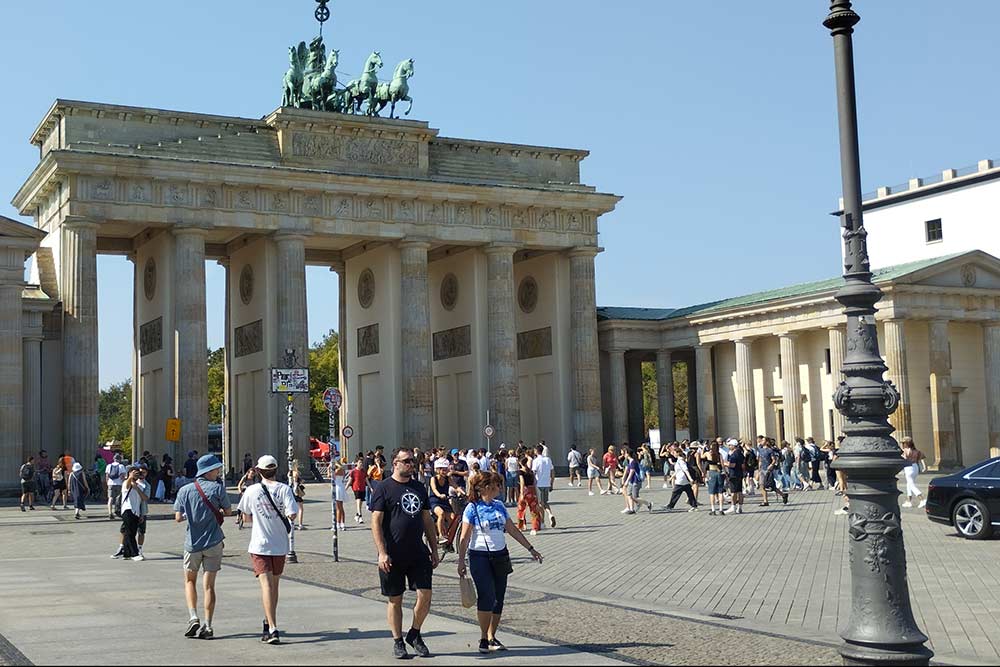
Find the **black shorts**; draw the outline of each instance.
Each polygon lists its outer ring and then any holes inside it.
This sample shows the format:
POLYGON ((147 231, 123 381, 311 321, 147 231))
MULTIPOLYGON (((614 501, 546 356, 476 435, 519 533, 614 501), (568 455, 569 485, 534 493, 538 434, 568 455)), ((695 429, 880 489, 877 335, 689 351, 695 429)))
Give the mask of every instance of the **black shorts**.
POLYGON ((381 590, 382 594, 387 597, 394 597, 403 595, 406 589, 413 590, 431 590, 433 570, 429 557, 425 555, 408 561, 394 561, 388 575, 380 569, 379 574, 381 590))
POLYGON ((730 488, 732 493, 737 494, 741 494, 743 491, 743 480, 742 476, 734 475, 729 478, 729 482, 730 488))
POLYGON ((358 500, 364 500, 366 495, 366 491, 365 490, 359 491, 354 490, 356 491, 353 491, 355 499, 358 500))

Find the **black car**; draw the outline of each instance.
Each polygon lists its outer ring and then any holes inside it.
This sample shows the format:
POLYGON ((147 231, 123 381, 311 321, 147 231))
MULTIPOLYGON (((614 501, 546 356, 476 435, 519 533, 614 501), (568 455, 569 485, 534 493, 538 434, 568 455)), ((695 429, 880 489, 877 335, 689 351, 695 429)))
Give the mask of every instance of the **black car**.
POLYGON ((1000 456, 985 461, 954 474, 933 479, 929 485, 925 509, 930 520, 954 526, 962 537, 976 540, 989 538, 1000 525, 1000 456))

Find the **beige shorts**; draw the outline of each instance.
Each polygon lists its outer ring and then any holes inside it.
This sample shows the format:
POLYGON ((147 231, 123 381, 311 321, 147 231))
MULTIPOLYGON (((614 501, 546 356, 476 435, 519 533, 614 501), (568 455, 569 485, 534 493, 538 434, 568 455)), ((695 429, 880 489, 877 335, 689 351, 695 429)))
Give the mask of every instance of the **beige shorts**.
POLYGON ((202 551, 190 552, 185 551, 183 559, 183 566, 186 571, 197 572, 202 568, 206 572, 217 572, 221 570, 224 547, 224 542, 218 544, 202 551))

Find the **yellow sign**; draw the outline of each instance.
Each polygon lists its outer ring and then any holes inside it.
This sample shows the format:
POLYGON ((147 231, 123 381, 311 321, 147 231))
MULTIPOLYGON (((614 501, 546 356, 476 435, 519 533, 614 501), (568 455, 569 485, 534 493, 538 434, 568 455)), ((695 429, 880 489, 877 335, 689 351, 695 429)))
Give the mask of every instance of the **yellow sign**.
POLYGON ((166 424, 166 441, 179 442, 181 438, 181 420, 177 419, 167 419, 166 424))

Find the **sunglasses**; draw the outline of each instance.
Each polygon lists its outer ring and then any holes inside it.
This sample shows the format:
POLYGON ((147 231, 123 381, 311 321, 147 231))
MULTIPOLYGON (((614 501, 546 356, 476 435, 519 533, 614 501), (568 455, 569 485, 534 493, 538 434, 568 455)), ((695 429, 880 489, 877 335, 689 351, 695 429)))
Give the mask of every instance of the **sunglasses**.
POLYGON ((404 459, 397 459, 397 461, 395 462, 406 465, 411 465, 415 463, 415 459, 413 458, 408 458, 404 459))

